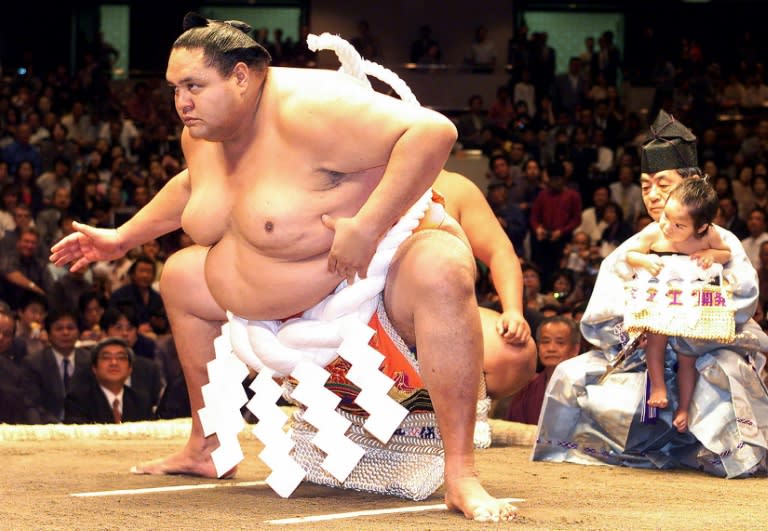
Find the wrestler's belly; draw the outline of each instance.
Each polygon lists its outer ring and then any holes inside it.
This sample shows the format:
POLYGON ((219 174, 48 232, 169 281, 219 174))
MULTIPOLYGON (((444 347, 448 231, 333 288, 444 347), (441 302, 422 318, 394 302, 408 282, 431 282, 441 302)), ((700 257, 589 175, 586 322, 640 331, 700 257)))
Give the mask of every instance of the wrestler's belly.
POLYGON ((206 280, 211 294, 221 307, 241 317, 253 320, 270 320, 286 318, 298 314, 315 305, 329 294, 341 281, 340 276, 327 272, 327 252, 309 258, 297 256, 295 260, 267 256, 232 237, 226 236, 209 250, 205 266, 206 280))
MULTIPOLYGON (((332 292, 343 279, 335 273, 329 273, 327 269, 331 240, 321 247, 329 247, 318 253, 318 245, 323 239, 314 239, 314 244, 296 249, 291 259, 291 253, 284 248, 278 257, 270 255, 245 242, 240 238, 228 232, 220 241, 211 247, 208 253, 205 266, 206 279, 210 293, 221 307, 241 317, 253 320, 270 320, 281 319, 296 315, 312 307, 332 292), (307 248, 312 249, 312 256, 305 256, 307 248)), ((469 242, 460 226, 452 217, 446 216, 438 230, 450 233, 463 241, 470 250, 469 242)))

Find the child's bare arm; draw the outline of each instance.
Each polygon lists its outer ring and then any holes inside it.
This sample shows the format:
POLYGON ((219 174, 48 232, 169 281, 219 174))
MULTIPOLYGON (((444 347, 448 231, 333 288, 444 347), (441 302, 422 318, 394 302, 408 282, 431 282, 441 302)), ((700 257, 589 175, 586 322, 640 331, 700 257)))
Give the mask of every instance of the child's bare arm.
POLYGON ((650 224, 639 233, 636 245, 632 246, 626 253, 626 261, 632 267, 645 269, 655 276, 661 271, 662 263, 659 257, 650 253, 651 247, 654 242, 658 240, 661 234, 657 224, 650 224))
POLYGON ((709 248, 698 251, 692 254, 691 257, 697 260, 699 267, 707 268, 713 263, 726 264, 731 258, 731 251, 718 232, 711 226, 705 237, 705 242, 709 248))

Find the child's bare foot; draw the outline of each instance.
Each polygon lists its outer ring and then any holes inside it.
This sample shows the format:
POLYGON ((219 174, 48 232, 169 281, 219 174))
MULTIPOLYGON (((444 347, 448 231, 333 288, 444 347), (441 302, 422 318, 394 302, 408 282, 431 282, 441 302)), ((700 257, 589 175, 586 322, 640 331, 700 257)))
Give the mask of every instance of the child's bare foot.
POLYGON ((659 389, 653 389, 652 387, 647 403, 650 406, 662 409, 666 408, 668 405, 667 393, 665 388, 659 389))
POLYGON ((688 419, 689 415, 687 410, 678 409, 675 413, 673 421, 673 425, 677 430, 677 431, 682 433, 688 430, 688 419))
POLYGON ((465 477, 452 480, 446 479, 446 492, 445 499, 447 507, 452 510, 463 513, 466 518, 482 522, 499 522, 510 521, 516 517, 516 507, 507 502, 492 497, 482 486, 477 477, 465 477))

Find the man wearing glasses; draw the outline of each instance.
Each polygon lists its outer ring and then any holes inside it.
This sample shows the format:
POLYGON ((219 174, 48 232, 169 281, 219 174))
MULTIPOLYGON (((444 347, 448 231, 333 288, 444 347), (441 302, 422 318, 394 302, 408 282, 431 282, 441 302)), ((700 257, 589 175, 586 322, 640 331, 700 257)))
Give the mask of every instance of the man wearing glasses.
POLYGON ((144 397, 125 384, 132 371, 134 352, 123 339, 112 337, 104 340, 93 347, 91 358, 92 375, 81 379, 67 395, 65 403, 65 423, 119 423, 133 421, 152 420, 151 407, 144 397))

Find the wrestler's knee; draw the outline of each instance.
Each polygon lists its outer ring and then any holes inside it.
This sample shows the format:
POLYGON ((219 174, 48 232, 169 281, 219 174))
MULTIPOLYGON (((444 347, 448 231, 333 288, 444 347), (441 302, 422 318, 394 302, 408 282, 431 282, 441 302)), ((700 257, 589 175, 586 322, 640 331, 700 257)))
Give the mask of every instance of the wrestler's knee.
POLYGON ((425 231, 416 235, 399 264, 396 273, 400 278, 406 281, 409 287, 418 293, 444 294, 463 296, 474 293, 475 265, 474 258, 465 244, 457 237, 437 231, 425 231))
POLYGON ((173 253, 166 261, 160 278, 160 290, 164 301, 177 297, 187 297, 191 287, 199 288, 200 284, 204 284, 204 266, 207 248, 196 246, 191 246, 173 253))

